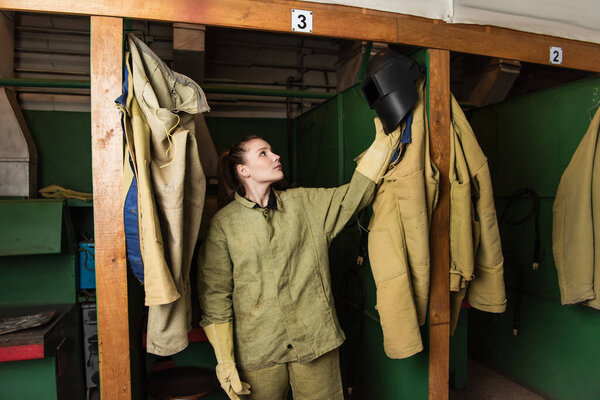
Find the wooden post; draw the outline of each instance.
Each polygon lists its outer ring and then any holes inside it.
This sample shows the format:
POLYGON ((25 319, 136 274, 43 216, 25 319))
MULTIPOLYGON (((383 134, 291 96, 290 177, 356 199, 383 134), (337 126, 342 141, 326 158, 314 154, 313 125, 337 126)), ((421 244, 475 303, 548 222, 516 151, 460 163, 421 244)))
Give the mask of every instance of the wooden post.
POLYGON ((102 399, 131 399, 131 374, 129 337, 126 256, 121 188, 123 161, 123 138, 119 113, 113 101, 121 94, 122 80, 122 62, 123 22, 122 18, 91 16, 91 107, 92 129, 92 159, 93 169, 96 283, 101 394, 102 399))
POLYGON ((440 173, 439 194, 437 206, 433 214, 430 238, 431 266, 430 313, 430 350, 429 373, 429 400, 449 400, 449 333, 450 311, 449 280, 450 256, 449 227, 450 223, 449 180, 450 124, 449 51, 443 50, 429 50, 430 70, 430 126, 431 156, 440 173))

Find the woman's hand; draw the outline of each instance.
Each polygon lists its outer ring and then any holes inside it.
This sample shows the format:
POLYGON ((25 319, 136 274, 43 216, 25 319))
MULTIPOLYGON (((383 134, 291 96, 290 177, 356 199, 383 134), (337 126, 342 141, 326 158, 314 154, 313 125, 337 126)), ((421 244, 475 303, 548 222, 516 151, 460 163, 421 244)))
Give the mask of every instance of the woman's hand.
POLYGON ((211 324, 205 327, 204 330, 214 350, 218 364, 216 367, 216 374, 221 386, 231 400, 240 400, 239 395, 246 395, 250 394, 250 384, 241 381, 235 364, 233 342, 233 324, 230 322, 221 324, 211 324))
POLYGON ((374 121, 376 132, 374 142, 360 157, 356 170, 372 181, 378 183, 380 179, 386 172, 393 155, 399 145, 401 134, 400 127, 397 128, 388 135, 385 134, 383 126, 379 118, 377 116, 374 121))

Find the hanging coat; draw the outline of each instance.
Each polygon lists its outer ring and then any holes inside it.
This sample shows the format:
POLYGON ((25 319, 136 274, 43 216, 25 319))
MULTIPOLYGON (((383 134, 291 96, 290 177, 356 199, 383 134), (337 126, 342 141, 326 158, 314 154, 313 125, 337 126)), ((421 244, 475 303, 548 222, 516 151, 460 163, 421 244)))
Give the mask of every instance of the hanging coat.
POLYGON ((377 288, 377 306, 383 331, 385 352, 391 358, 407 358, 423 349, 419 326, 425 324, 429 294, 430 259, 429 246, 429 226, 433 209, 437 201, 438 172, 430 160, 429 145, 429 136, 426 111, 426 86, 421 82, 419 89, 419 99, 414 107, 411 127, 412 143, 403 145, 398 159, 392 163, 386 174, 373 202, 373 215, 369 224, 369 238, 368 243, 370 263, 377 288))
POLYGON ((143 263, 145 303, 149 308, 147 331, 147 351, 162 356, 171 355, 184 349, 188 345, 187 334, 191 327, 191 312, 189 272, 194 249, 197 239, 204 201, 205 179, 200 161, 194 126, 194 114, 209 110, 203 91, 194 81, 169 69, 142 41, 129 33, 128 42, 131 53, 130 86, 124 114, 128 120, 125 124, 127 148, 137 185, 139 246, 143 263))
MULTIPOLYGON (((423 349, 419 328, 425 321, 429 288, 429 228, 432 212, 436 205, 439 175, 429 155, 429 136, 423 88, 413 113, 412 132, 413 142, 407 145, 400 160, 392 163, 375 198, 369 236, 369 255, 377 290, 377 304, 384 336, 384 349, 390 358, 406 358, 423 349)), ((450 250, 451 332, 455 329, 461 305, 465 295, 473 307, 488 312, 504 312, 506 305, 503 271, 503 259, 490 175, 486 157, 481 150, 473 132, 457 102, 452 98, 452 123, 450 135, 450 250)))
POLYGON ((553 207, 553 253, 557 270, 562 304, 573 304, 582 302, 591 307, 600 309, 600 258, 600 161, 599 135, 600 127, 600 109, 598 109, 586 133, 561 177, 553 207))
POLYGON ((484 311, 496 313, 505 312, 506 302, 503 269, 503 257, 494 201, 491 178, 488 163, 467 120, 456 99, 452 95, 451 104, 450 173, 450 252, 451 332, 454 332, 463 300, 465 296, 472 307, 484 311))

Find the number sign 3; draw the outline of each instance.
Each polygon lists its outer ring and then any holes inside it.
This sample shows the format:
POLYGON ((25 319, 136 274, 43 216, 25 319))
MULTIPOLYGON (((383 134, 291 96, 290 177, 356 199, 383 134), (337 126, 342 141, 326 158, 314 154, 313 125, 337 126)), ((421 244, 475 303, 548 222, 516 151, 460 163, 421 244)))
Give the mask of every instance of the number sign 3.
POLYGON ((313 22, 312 18, 314 13, 311 11, 296 9, 292 9, 291 27, 293 32, 298 32, 313 33, 313 22))

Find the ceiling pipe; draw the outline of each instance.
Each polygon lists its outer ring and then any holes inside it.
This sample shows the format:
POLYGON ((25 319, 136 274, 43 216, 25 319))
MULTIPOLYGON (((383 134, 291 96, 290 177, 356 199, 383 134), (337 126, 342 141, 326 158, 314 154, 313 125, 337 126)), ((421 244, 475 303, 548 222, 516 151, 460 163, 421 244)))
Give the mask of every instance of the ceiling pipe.
MULTIPOLYGON (((258 96, 285 97, 305 98, 328 99, 336 95, 333 93, 289 90, 256 88, 248 88, 232 86, 205 85, 201 88, 207 93, 220 94, 253 95, 258 96)), ((56 88, 90 89, 90 81, 66 80, 33 79, 15 78, 0 78, 0 87, 4 86, 17 87, 33 87, 56 88)))

